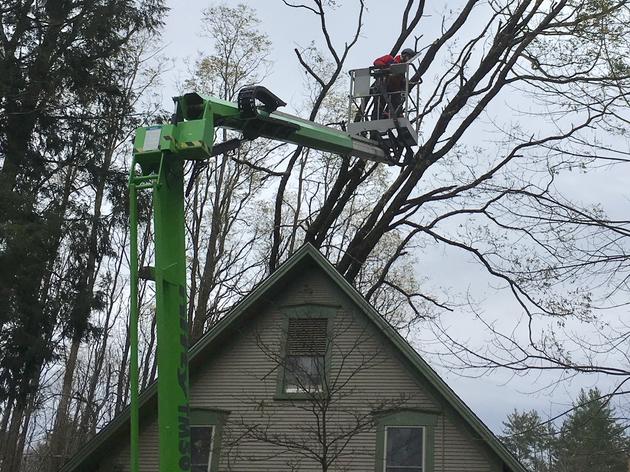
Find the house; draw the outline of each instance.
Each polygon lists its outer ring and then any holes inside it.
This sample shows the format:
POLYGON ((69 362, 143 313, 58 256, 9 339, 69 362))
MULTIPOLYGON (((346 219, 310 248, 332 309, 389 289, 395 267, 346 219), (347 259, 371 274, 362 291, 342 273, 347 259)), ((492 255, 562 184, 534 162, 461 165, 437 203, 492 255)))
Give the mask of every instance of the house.
MULTIPOLYGON (((323 471, 322 462, 332 471, 425 472, 526 472, 495 436, 397 332, 374 309, 312 246, 306 244, 272 275, 261 283, 191 349, 190 361, 192 460, 192 471, 323 471)), ((60 471, 64 472, 93 471, 105 472, 124 471, 129 467, 129 414, 128 409, 86 444, 60 471)), ((154 384, 141 395, 140 461, 142 471, 158 471, 156 389, 154 384)))

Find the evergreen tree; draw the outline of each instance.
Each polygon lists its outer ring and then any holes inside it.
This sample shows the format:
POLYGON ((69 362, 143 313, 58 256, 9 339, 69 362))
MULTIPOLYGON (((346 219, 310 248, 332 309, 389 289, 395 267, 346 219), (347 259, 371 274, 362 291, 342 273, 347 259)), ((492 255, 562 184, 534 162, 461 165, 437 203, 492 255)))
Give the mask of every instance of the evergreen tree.
MULTIPOLYGON (((98 187, 105 176, 103 162, 112 138, 108 124, 116 120, 107 111, 127 113, 129 97, 124 95, 124 80, 120 80, 121 54, 132 39, 148 31, 155 31, 160 26, 165 9, 162 0, 129 1, 125 0, 57 0, 40 2, 9 0, 2 4, 0 15, 0 127, 0 327, 0 408, 2 412, 0 470, 18 471, 33 406, 40 386, 42 370, 58 354, 58 334, 63 338, 83 337, 89 330, 86 313, 98 305, 98 297, 91 293, 92 275, 81 268, 97 265, 98 257, 90 256, 86 250, 98 255, 105 250, 98 245, 99 231, 91 232, 95 237, 70 240, 71 234, 90 235, 79 223, 92 219, 91 195, 83 190, 98 187)), ((99 220, 93 226, 99 229, 99 220)))
POLYGON ((549 472, 551 460, 553 440, 553 427, 547 423, 543 422, 537 411, 533 410, 527 411, 520 413, 514 410, 503 423, 504 427, 504 434, 501 438, 510 451, 515 455, 520 462, 533 472, 549 472))
POLYGON ((624 432, 625 428, 617 420, 613 409, 608 402, 608 397, 603 397, 600 391, 596 388, 588 391, 581 391, 573 411, 563 424, 555 446, 556 462, 555 471, 560 472, 627 472, 628 444, 628 439, 624 432))

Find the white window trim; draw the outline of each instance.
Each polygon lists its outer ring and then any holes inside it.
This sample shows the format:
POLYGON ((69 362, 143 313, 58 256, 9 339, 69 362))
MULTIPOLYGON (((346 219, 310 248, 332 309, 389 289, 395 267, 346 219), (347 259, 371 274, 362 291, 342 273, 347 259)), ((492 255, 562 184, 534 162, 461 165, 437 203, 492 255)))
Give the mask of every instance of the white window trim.
POLYGON ((411 426, 411 425, 400 426, 396 425, 388 425, 384 427, 384 431, 383 458, 383 472, 387 472, 387 444, 388 428, 393 428, 422 429, 422 472, 426 471, 426 426, 418 425, 411 426))

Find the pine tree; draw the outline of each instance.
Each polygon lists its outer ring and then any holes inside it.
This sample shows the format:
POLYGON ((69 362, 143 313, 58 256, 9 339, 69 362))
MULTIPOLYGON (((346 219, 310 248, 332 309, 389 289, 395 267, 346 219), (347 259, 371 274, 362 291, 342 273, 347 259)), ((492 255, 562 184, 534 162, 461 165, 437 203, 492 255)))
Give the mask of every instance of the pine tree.
POLYGON ((555 446, 556 454, 556 464, 555 471, 560 472, 627 472, 628 439, 624 432, 625 428, 617 420, 613 409, 610 405, 607 397, 603 397, 600 391, 596 388, 586 392, 582 390, 575 405, 575 409, 563 423, 555 446))
MULTIPOLYGON (((78 251, 68 241, 73 229, 79 234, 86 234, 77 223, 92 215, 84 189, 98 185, 107 144, 105 123, 114 119, 102 115, 114 101, 124 101, 122 82, 116 80, 121 69, 120 54, 133 38, 148 31, 155 31, 161 24, 164 9, 162 0, 129 1, 125 0, 59 0, 43 2, 9 0, 3 2, 0 23, 3 33, 0 38, 0 230, 0 408, 3 413, 0 431, 4 440, 0 446, 0 470, 18 471, 31 414, 45 365, 59 355, 59 335, 63 338, 83 336, 89 328, 85 314, 99 302, 91 293, 90 273, 67 270, 86 266, 87 253, 75 258, 78 251)), ((89 250, 101 251, 89 240, 89 250)))
POLYGON ((553 427, 547 423, 543 422, 537 411, 533 410, 527 411, 520 413, 514 410, 503 423, 504 427, 504 434, 501 438, 504 443, 523 465, 533 472, 546 472, 550 471, 550 467, 552 451, 553 431, 553 427))

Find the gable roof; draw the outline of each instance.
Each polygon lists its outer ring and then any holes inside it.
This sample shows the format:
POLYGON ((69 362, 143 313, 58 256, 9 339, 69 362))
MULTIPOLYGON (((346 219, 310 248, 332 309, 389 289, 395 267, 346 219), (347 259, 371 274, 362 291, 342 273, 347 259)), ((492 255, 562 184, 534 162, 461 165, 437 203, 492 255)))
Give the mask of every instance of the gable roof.
MULTIPOLYGON (((397 331, 394 327, 387 322, 351 284, 347 282, 322 254, 307 242, 271 275, 260 283, 209 331, 190 348, 189 361, 191 365, 201 362, 210 350, 220 345, 219 340, 229 335, 252 308, 269 299, 269 295, 288 281, 292 280, 292 276, 309 267, 316 266, 332 279, 336 286, 356 304, 403 356, 417 373, 427 381, 486 443, 512 472, 528 472, 523 466, 507 449, 492 432, 397 331)), ((122 412, 87 443, 61 468, 59 472, 71 472, 80 470, 91 465, 108 452, 105 446, 111 439, 122 436, 129 431, 130 408, 126 407, 122 412)), ((141 418, 154 408, 156 403, 157 383, 153 382, 140 396, 140 412, 141 418)))

